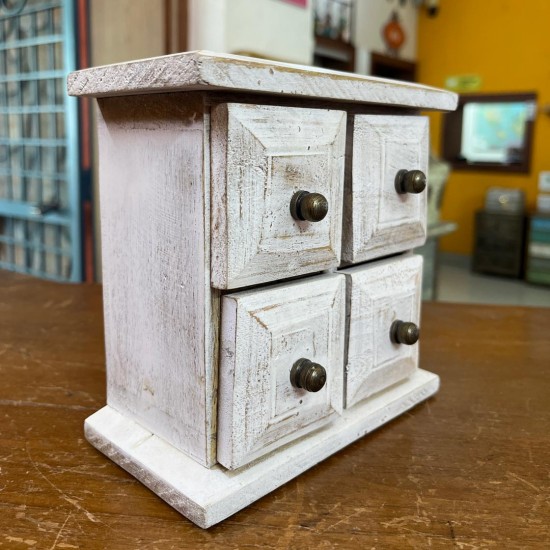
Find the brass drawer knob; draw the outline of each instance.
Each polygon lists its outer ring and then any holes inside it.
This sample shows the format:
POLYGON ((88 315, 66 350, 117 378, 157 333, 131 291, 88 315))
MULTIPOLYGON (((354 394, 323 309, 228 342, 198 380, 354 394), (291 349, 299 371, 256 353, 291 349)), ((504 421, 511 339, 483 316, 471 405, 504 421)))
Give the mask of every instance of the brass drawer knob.
POLYGON ((427 180, 426 175, 420 170, 399 170, 395 179, 395 186, 397 193, 401 194, 410 193, 417 194, 422 192, 426 188, 427 180))
POLYGON ((319 364, 303 358, 297 361, 293 366, 290 375, 290 380, 293 387, 303 389, 309 392, 318 392, 323 388, 326 382, 326 370, 319 364))
POLYGON ((399 320, 397 320, 392 323, 390 330, 390 337, 392 342, 407 345, 413 345, 418 341, 420 333, 418 326, 412 322, 406 322, 399 320))
POLYGON ((293 218, 297 220, 303 221, 318 222, 324 219, 328 212, 328 201, 321 193, 309 193, 311 192, 301 190, 295 193, 292 198, 290 204, 290 211, 293 218))

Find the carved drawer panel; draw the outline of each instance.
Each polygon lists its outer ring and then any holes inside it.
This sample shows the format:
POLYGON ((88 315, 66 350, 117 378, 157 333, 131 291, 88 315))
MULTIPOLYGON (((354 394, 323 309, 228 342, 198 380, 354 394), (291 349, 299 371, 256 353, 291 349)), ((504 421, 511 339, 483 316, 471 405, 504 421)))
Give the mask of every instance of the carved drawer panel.
POLYGON ((343 376, 345 300, 345 276, 337 274, 315 277, 299 282, 223 296, 218 415, 218 461, 227 468, 237 468, 284 444, 321 426, 336 412, 341 413, 343 406, 343 376), (296 381, 297 367, 301 368, 300 385, 296 381), (324 370, 323 380, 315 377, 324 370))
POLYGON ((212 109, 211 135, 212 149, 212 285, 216 288, 231 289, 324 270, 338 265, 340 260, 346 115, 341 111, 240 104, 221 104, 212 109), (309 192, 308 198, 300 203, 294 217, 291 212, 291 203, 299 191, 309 192), (305 214, 306 202, 316 197, 320 202, 309 204, 310 209, 305 214))
POLYGON ((345 197, 345 216, 342 258, 346 263, 355 263, 407 250, 422 245, 426 238, 426 213, 427 197, 426 178, 428 167, 429 131, 427 117, 410 116, 356 115, 354 119, 352 169, 345 197))
POLYGON ((418 366, 418 329, 419 322, 422 267, 422 257, 415 255, 407 255, 344 270, 348 283, 351 298, 350 309, 349 344, 345 383, 346 407, 350 407, 369 396, 411 375, 418 366))

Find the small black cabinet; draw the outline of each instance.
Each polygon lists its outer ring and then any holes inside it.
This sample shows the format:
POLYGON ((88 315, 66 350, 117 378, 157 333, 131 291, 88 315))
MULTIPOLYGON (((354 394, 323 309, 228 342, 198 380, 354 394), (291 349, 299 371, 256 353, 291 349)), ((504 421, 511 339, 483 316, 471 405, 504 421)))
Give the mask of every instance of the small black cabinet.
POLYGON ((473 263, 472 267, 475 272, 521 278, 523 274, 525 230, 525 214, 498 212, 492 212, 485 210, 478 210, 475 215, 475 241, 473 263))

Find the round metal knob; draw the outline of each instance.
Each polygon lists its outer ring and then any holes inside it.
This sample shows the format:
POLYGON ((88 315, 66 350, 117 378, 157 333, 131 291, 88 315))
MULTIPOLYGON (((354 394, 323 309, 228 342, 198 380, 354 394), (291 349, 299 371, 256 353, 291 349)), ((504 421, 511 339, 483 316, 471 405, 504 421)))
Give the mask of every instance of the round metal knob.
POLYGON ((395 180, 395 186, 397 193, 401 194, 410 193, 417 194, 422 192, 426 188, 427 180, 426 175, 420 170, 400 170, 397 174, 395 180))
POLYGON ((318 222, 324 219, 328 212, 328 201, 321 193, 309 193, 311 192, 301 190, 295 193, 291 199, 290 210, 292 217, 297 220, 303 221, 318 222))
POLYGON ((290 380, 293 387, 303 389, 309 392, 319 392, 325 385, 327 376, 326 371, 322 366, 307 359, 301 358, 293 366, 290 373, 290 380))
POLYGON ((420 333, 418 326, 412 322, 406 322, 399 320, 397 320, 392 323, 390 330, 390 337, 392 342, 407 345, 413 345, 418 341, 420 333))

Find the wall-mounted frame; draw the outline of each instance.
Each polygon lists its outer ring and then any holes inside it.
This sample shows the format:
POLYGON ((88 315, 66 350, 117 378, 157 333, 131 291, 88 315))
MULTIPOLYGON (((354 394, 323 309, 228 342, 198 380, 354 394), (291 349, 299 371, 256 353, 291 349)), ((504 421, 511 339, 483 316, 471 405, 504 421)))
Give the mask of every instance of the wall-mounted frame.
POLYGON ((460 96, 458 108, 455 112, 444 115, 442 137, 442 156, 456 170, 512 172, 517 173, 529 173, 530 169, 537 95, 533 91, 523 93, 488 93, 464 94, 460 96))

